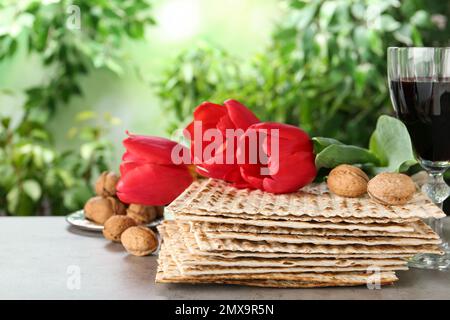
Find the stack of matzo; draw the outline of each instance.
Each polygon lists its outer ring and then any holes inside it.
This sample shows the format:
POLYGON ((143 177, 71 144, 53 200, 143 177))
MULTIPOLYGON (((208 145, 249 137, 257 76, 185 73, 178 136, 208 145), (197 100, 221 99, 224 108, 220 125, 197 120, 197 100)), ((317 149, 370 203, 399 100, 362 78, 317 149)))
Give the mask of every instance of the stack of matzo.
POLYGON ((175 220, 166 221, 159 228, 163 240, 158 261, 159 265, 156 281, 164 283, 219 283, 274 287, 310 287, 364 285, 373 278, 375 272, 380 284, 390 284, 397 280, 395 270, 407 270, 407 260, 417 253, 441 253, 439 247, 440 239, 420 218, 440 218, 446 215, 425 196, 418 192, 407 205, 387 207, 373 202, 366 197, 356 198, 344 198, 329 193, 325 184, 311 185, 294 194, 275 195, 258 190, 236 189, 221 181, 209 179, 195 182, 166 209, 174 215, 175 220))

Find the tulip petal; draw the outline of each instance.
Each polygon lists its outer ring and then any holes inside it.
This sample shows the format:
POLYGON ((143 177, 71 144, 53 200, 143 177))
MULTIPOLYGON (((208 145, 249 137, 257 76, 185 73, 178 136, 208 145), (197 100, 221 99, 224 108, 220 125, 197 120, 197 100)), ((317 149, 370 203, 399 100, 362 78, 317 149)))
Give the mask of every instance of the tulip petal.
POLYGON ((261 166, 259 165, 245 165, 247 166, 242 166, 240 167, 240 171, 241 175, 245 181, 249 183, 252 187, 263 190, 264 184, 264 178, 260 173, 261 166))
MULTIPOLYGON (((272 193, 287 193, 296 191, 305 185, 313 181, 316 174, 316 169, 314 163, 313 145, 308 135, 300 129, 294 126, 268 122, 255 124, 249 127, 246 132, 246 136, 253 134, 252 131, 264 135, 263 141, 268 141, 258 146, 258 150, 262 150, 268 156, 268 162, 266 166, 258 157, 258 164, 252 164, 246 163, 241 165, 241 174, 244 179, 254 187, 272 193), (272 144, 278 142, 278 155, 275 153, 272 144), (266 173, 260 170, 267 166, 266 173), (277 132, 272 131, 275 128, 277 132)), ((249 153, 247 145, 240 143, 237 152, 240 156, 244 152, 249 153)))
POLYGON ((294 141, 298 139, 303 141, 305 139, 309 140, 309 136, 302 130, 296 126, 286 124, 274 122, 261 122, 256 124, 252 125, 252 128, 256 130, 264 129, 269 130, 274 129, 278 129, 279 131, 280 138, 286 139, 294 141))
POLYGON ((130 157, 130 155, 135 158, 148 161, 148 162, 160 164, 172 164, 173 162, 171 157, 173 148, 177 145, 177 143, 166 138, 151 136, 131 135, 123 141, 123 144, 126 149, 128 154, 124 155, 124 157, 130 157))
MULTIPOLYGON (((314 180, 316 173, 316 169, 314 163, 314 157, 312 154, 304 152, 300 152, 283 158, 278 166, 277 172, 264 179, 263 186, 264 190, 273 193, 285 193, 294 192, 298 190, 302 187, 310 183, 314 180), (302 166, 298 166, 300 162, 302 166)), ((269 159, 269 172, 272 165, 269 159)))
POLYGON ((133 170, 137 167, 141 166, 142 165, 146 163, 134 161, 122 161, 119 168, 121 175, 121 176, 125 176, 129 171, 133 170))
POLYGON ((210 178, 219 179, 230 182, 242 182, 243 180, 240 174, 240 170, 238 165, 232 164, 222 164, 210 163, 212 164, 205 163, 197 165, 197 172, 202 175, 210 178))
POLYGON ((201 121, 202 123, 203 130, 205 130, 212 127, 216 127, 216 125, 222 117, 227 116, 227 111, 225 107, 220 105, 209 102, 204 102, 198 106, 194 111, 193 115, 194 117, 194 121, 201 121))
POLYGON ((235 126, 234 124, 228 115, 227 115, 225 116, 224 116, 217 122, 216 127, 225 137, 226 133, 226 130, 229 129, 233 129, 234 131, 235 126))
POLYGON ((267 150, 266 150, 269 155, 271 154, 272 140, 275 136, 273 130, 278 130, 279 148, 280 155, 286 155, 290 154, 299 150, 312 150, 313 145, 307 133, 295 126, 280 123, 272 122, 263 122, 251 126, 250 130, 254 130, 268 133, 269 139, 267 143, 267 150))
POLYGON ((133 156, 134 155, 127 151, 126 150, 122 156, 122 161, 133 161, 138 159, 137 157, 133 156))
POLYGON ((134 168, 121 177, 117 185, 117 195, 122 202, 129 203, 133 203, 145 205, 165 205, 171 202, 183 192, 192 182, 193 178, 189 171, 187 166, 183 165, 163 165, 147 163, 134 168))
POLYGON ((207 141, 203 141, 205 130, 220 130, 219 134, 224 134, 227 124, 233 126, 232 122, 228 118, 226 107, 209 102, 203 102, 194 110, 194 120, 187 126, 183 132, 184 136, 190 140, 191 144, 190 149, 192 161, 196 164, 201 163, 204 159, 202 154, 196 154, 198 147, 202 152, 211 142, 207 141), (218 128, 218 124, 221 124, 220 128, 218 128), (195 132, 195 130, 200 130, 200 132, 195 132), (199 127, 197 123, 201 125, 199 127))
POLYGON ((194 139, 194 121, 193 121, 189 123, 183 131, 183 134, 186 139, 190 140, 194 139))
POLYGON ((232 155, 233 156, 232 163, 227 164, 227 149, 225 143, 215 152, 213 156, 208 159, 204 159, 203 162, 197 165, 198 172, 203 175, 211 178, 220 179, 230 182, 242 182, 244 181, 240 174, 239 166, 236 162, 235 155, 235 150, 232 155))
POLYGON ((236 159, 237 138, 233 138, 233 141, 226 141, 215 150, 212 156, 208 156, 208 158, 204 158, 202 163, 198 164, 199 170, 198 172, 203 175, 211 178, 220 179, 224 180, 228 182, 232 182, 241 184, 245 182, 241 176, 239 166, 236 159), (227 159, 227 153, 232 152, 228 156, 229 159, 227 159))
POLYGON ((236 188, 241 189, 256 189, 256 188, 244 180, 241 181, 243 182, 232 182, 231 185, 236 188))
POLYGON ((236 128, 240 128, 246 130, 250 126, 261 121, 247 108, 247 107, 235 100, 229 99, 224 102, 228 112, 228 115, 234 124, 236 128))

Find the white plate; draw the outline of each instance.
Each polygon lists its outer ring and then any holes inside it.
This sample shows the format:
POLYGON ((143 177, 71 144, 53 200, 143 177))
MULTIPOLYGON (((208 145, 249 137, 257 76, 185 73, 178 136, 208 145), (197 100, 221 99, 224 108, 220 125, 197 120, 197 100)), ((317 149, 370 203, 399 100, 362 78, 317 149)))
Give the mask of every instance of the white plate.
MULTIPOLYGON (((100 225, 93 222, 85 218, 83 209, 78 211, 74 212, 66 216, 66 221, 70 224, 80 229, 91 231, 95 231, 100 232, 104 229, 103 225, 100 225)), ((158 218, 146 226, 150 227, 154 227, 158 225, 162 222, 163 218, 158 218)))

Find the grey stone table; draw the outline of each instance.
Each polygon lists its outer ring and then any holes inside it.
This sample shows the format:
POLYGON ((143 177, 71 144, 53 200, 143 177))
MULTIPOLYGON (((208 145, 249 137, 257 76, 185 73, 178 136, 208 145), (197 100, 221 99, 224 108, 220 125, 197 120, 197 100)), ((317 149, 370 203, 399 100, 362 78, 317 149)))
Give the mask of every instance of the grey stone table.
POLYGON ((450 299, 450 272, 415 270, 398 272, 400 281, 394 285, 377 290, 370 290, 364 287, 305 289, 270 289, 212 285, 189 285, 161 284, 155 285, 156 256, 136 257, 128 255, 120 245, 109 242, 102 238, 101 234, 81 231, 69 226, 62 217, 46 217, 14 218, 0 217, 0 299, 450 299))

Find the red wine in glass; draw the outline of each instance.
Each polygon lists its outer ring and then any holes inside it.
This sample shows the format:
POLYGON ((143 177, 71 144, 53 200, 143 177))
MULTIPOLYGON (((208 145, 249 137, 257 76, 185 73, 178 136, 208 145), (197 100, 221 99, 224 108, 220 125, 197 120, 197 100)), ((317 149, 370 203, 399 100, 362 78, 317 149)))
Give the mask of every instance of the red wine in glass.
POLYGON ((450 78, 436 80, 425 78, 418 78, 395 80, 390 80, 391 95, 395 110, 399 119, 405 124, 409 132, 413 144, 418 157, 422 159, 434 162, 441 161, 450 161, 450 78))
MULTIPOLYGON (((444 180, 444 173, 450 166, 450 47, 437 48, 429 47, 389 47, 387 53, 389 87, 392 102, 397 116, 405 125, 408 131, 419 162, 422 167, 428 174, 428 180, 422 187, 422 191, 438 206, 442 208, 443 201, 450 196, 450 188, 444 180)), ((411 267, 445 270, 450 269, 450 245, 446 238, 442 219, 429 219, 428 223, 441 238, 442 242, 440 248, 444 253, 443 255, 421 254, 415 256, 408 262, 411 267)))

